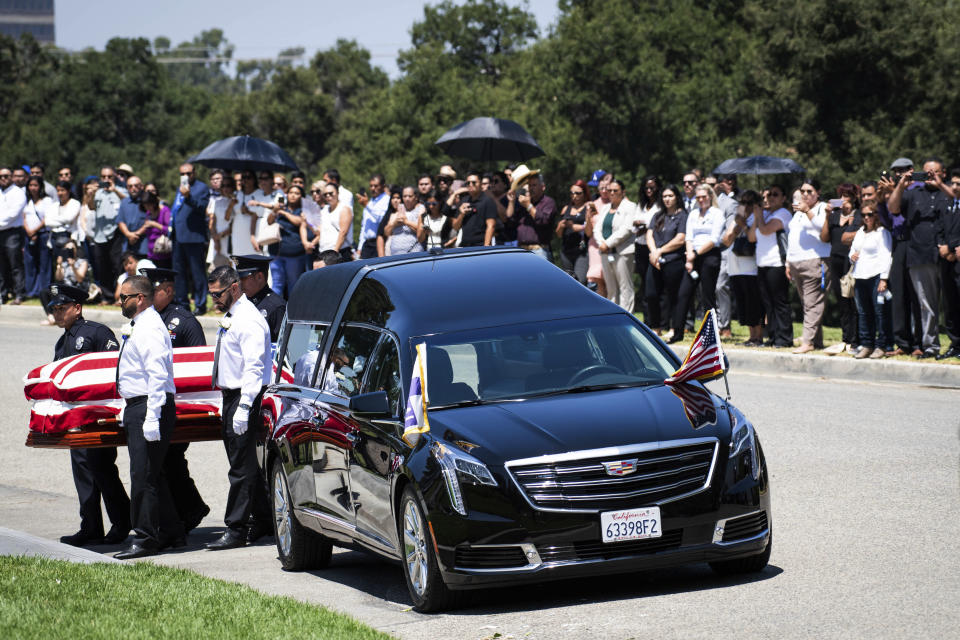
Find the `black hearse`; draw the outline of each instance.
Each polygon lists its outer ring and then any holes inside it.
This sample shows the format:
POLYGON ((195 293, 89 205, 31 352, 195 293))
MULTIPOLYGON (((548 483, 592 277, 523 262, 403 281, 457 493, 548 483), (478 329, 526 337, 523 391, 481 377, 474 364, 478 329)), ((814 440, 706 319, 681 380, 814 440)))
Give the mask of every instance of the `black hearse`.
POLYGON ((690 386, 699 403, 663 384, 680 362, 662 341, 633 316, 593 293, 543 259, 523 250, 504 248, 421 253, 334 265, 303 275, 292 293, 277 353, 277 378, 263 397, 265 427, 258 456, 274 503, 278 554, 285 570, 321 568, 330 561, 332 545, 366 550, 400 562, 416 610, 433 611, 454 606, 465 589, 708 562, 718 572, 753 572, 765 568, 770 554, 772 523, 767 468, 753 425, 741 412, 697 383, 690 386), (412 368, 418 343, 425 343, 429 430, 411 448, 401 438, 412 368))

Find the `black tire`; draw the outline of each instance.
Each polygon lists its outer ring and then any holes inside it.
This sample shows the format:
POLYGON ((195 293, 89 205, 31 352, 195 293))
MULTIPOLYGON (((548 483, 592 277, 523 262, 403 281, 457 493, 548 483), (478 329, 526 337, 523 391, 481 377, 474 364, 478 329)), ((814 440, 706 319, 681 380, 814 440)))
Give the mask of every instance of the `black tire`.
POLYGON ((440 612, 454 608, 462 601, 462 592, 451 591, 443 581, 438 566, 434 545, 423 510, 412 487, 408 485, 403 491, 397 515, 397 524, 401 550, 401 568, 415 610, 422 613, 440 612))
POLYGON ((271 500, 274 516, 273 521, 275 537, 278 553, 283 569, 289 571, 298 571, 323 568, 329 565, 332 553, 332 543, 319 534, 301 525, 291 509, 290 496, 285 475, 279 460, 275 460, 271 469, 271 500))
POLYGON ((736 575, 761 572, 768 565, 772 548, 772 526, 766 548, 763 552, 750 556, 729 560, 709 562, 709 564, 712 570, 721 575, 736 575))

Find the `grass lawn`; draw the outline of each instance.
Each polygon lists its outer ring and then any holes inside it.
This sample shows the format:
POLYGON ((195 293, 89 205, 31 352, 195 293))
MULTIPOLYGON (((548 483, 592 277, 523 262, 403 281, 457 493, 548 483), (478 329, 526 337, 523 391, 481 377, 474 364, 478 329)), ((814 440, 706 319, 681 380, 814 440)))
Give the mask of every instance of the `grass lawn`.
POLYGON ((144 563, 120 564, 79 564, 42 558, 0 557, 0 637, 13 639, 86 638, 205 638, 277 638, 386 639, 390 637, 344 615, 286 597, 268 596, 245 586, 203 577, 193 572, 144 563))

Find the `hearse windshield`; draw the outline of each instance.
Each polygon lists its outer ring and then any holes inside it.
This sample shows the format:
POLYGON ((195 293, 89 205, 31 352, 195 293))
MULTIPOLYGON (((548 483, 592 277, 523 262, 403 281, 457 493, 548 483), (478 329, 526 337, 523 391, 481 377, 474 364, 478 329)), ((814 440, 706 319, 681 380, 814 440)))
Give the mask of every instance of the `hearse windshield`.
POLYGON ((645 335, 635 322, 621 314, 594 316, 472 330, 413 339, 414 344, 424 340, 427 345, 427 387, 430 409, 511 400, 565 393, 582 393, 604 389, 659 384, 675 370, 675 365, 662 350, 645 335))

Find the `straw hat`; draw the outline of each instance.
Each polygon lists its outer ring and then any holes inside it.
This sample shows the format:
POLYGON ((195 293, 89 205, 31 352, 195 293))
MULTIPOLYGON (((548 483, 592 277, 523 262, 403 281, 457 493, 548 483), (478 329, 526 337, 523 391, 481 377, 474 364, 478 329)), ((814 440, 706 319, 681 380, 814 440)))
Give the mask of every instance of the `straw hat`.
POLYGON ((540 170, 531 170, 524 164, 522 164, 512 171, 512 177, 511 190, 514 191, 527 182, 529 178, 540 173, 540 170))

